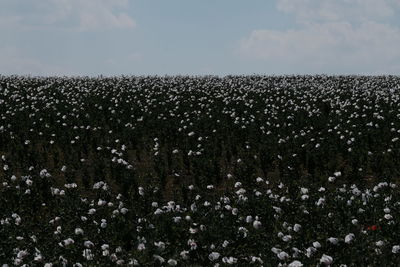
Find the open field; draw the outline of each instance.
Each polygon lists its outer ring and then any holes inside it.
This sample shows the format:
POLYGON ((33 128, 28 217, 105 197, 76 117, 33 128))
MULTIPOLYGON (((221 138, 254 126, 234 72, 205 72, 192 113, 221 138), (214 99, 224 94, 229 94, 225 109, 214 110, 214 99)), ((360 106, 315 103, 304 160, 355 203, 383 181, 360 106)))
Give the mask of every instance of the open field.
POLYGON ((50 266, 109 266, 113 265, 168 266, 262 266, 400 266, 400 78, 393 76, 368 77, 358 76, 300 76, 156 77, 72 78, 10 77, 0 76, 0 263, 9 265, 50 266))

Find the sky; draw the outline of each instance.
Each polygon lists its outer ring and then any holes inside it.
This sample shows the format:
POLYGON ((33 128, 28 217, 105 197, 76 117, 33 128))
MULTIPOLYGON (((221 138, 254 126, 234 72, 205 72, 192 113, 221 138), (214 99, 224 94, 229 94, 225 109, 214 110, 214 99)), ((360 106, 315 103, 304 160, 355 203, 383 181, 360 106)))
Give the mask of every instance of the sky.
POLYGON ((77 76, 120 75, 230 75, 256 74, 269 75, 294 74, 360 74, 365 75, 400 74, 400 0, 206 0, 0 0, 0 74, 77 76))

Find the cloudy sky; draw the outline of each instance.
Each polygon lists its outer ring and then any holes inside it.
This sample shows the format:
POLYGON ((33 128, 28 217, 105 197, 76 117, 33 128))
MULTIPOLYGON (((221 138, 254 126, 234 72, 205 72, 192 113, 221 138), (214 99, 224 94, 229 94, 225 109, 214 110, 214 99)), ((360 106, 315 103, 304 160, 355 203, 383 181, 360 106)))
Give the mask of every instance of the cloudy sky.
POLYGON ((65 75, 144 75, 187 74, 191 75, 212 74, 220 75, 239 74, 400 74, 400 0, 206 0, 0 0, 0 74, 65 75))

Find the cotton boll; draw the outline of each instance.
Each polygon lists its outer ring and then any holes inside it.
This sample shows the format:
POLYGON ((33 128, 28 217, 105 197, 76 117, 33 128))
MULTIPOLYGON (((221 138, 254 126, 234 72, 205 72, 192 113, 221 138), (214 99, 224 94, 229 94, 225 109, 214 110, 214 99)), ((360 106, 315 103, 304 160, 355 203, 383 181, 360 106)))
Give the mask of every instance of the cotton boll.
POLYGON ((173 259, 169 259, 167 262, 169 266, 177 266, 178 262, 177 261, 173 259))
POLYGON ((260 221, 256 220, 253 222, 253 227, 256 229, 260 229, 262 225, 260 221))
POLYGON ((393 216, 390 214, 385 214, 384 217, 385 219, 389 220, 393 219, 393 216))
POLYGON ((290 267, 301 267, 304 265, 299 261, 296 260, 292 262, 287 266, 290 267))
POLYGON ((400 252, 400 245, 396 245, 392 247, 392 253, 397 254, 399 254, 400 252))
POLYGON ((282 251, 278 253, 277 256, 280 260, 285 260, 289 258, 290 257, 289 254, 284 251, 282 251))
POLYGON ((333 258, 331 256, 323 254, 321 258, 320 259, 320 263, 321 263, 328 266, 329 264, 330 266, 333 262, 333 258))
POLYGON ((252 223, 253 221, 252 215, 251 217, 250 215, 246 217, 246 223, 252 223))
POLYGON ((351 233, 345 236, 345 243, 349 244, 354 240, 355 236, 353 233, 351 233))
POLYGON ((334 172, 334 176, 339 177, 343 174, 339 171, 336 172, 334 172))
POLYGON ((75 235, 81 235, 85 232, 80 228, 76 228, 74 232, 75 232, 75 235))
POLYGON ((211 261, 215 261, 220 257, 220 253, 216 252, 211 252, 213 253, 210 253, 208 257, 210 260, 211 261))
POLYGON ((290 242, 288 241, 292 240, 292 236, 290 235, 286 235, 282 237, 282 240, 285 242, 290 242))
POLYGON ((295 232, 299 232, 301 229, 301 225, 300 224, 296 224, 293 226, 293 229, 295 232))
POLYGON ((314 242, 313 243, 313 247, 319 249, 317 248, 321 248, 321 246, 320 242, 316 241, 314 242))
POLYGON ((331 237, 327 239, 327 241, 334 245, 337 245, 339 241, 338 238, 331 237))

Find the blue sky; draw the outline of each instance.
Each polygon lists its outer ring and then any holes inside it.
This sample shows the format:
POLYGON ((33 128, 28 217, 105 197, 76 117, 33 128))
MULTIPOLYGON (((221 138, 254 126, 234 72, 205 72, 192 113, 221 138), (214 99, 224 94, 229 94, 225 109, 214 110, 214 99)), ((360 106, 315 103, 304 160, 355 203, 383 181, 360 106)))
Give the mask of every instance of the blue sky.
POLYGON ((36 0, 0 0, 0 74, 63 75, 152 75, 257 74, 400 74, 400 0, 236 0, 36 0))

